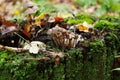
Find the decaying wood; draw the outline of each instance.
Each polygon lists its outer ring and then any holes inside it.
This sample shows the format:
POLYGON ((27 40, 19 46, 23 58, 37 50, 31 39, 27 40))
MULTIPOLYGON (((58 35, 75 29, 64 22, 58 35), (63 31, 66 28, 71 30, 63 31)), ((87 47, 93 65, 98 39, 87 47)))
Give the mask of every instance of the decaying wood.
POLYGON ((52 52, 46 51, 48 52, 45 53, 43 53, 47 55, 45 57, 35 58, 25 58, 22 60, 29 61, 34 61, 32 60, 37 61, 48 61, 52 59, 50 58, 54 58, 56 61, 56 57, 62 58, 66 56, 66 54, 62 52, 54 52, 56 51, 52 52))
POLYGON ((46 60, 47 61, 51 59, 48 57, 44 57, 42 58, 24 58, 25 61, 33 61, 31 60, 40 61, 46 60))
MULTIPOLYGON (((48 51, 50 50, 46 51, 42 51, 42 53, 46 55, 45 57, 35 58, 25 58, 22 60, 29 61, 33 61, 31 60, 40 61, 48 61, 52 58, 56 59, 55 58, 57 57, 62 58, 66 56, 66 54, 62 52, 52 51, 48 51)), ((20 54, 20 52, 29 51, 28 49, 19 48, 13 47, 11 47, 0 45, 0 50, 4 49, 11 50, 15 52, 19 52, 20 54)))
POLYGON ((11 47, 0 45, 0 50, 4 49, 11 50, 15 52, 21 52, 28 51, 28 49, 19 48, 13 47, 11 47))
POLYGON ((66 57, 66 54, 62 52, 58 52, 52 51, 54 52, 50 52, 46 55, 49 56, 50 56, 54 58, 58 56, 58 57, 63 58, 65 55, 66 57))

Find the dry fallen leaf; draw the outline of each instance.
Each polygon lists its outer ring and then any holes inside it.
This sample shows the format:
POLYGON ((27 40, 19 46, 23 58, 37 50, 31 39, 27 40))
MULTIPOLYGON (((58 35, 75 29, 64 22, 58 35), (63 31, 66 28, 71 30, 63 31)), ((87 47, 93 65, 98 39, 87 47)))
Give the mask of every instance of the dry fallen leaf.
POLYGON ((88 32, 89 28, 85 26, 81 25, 79 25, 75 27, 80 31, 88 32))
POLYGON ((29 33, 25 30, 20 30, 24 35, 30 39, 31 37, 30 33, 29 33))
POLYGON ((37 17, 35 19, 35 24, 39 24, 42 18, 43 19, 45 15, 44 11, 43 13, 42 13, 37 17))
POLYGON ((30 23, 26 23, 28 24, 25 24, 24 30, 28 32, 31 30, 31 26, 30 23))
POLYGON ((92 25, 87 23, 88 22, 84 22, 81 24, 76 25, 76 29, 80 30, 78 31, 88 32, 89 30, 89 28, 93 28, 93 26, 92 25))
POLYGON ((60 22, 65 20, 61 17, 54 17, 55 21, 56 22, 60 22))

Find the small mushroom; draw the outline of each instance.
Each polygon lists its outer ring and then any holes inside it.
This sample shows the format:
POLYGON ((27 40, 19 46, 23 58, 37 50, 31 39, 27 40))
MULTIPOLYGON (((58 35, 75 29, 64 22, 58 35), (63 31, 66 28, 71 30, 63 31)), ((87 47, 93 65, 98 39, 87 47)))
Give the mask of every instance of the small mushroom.
POLYGON ((55 19, 52 17, 51 16, 48 20, 49 23, 51 23, 55 22, 55 19))
POLYGON ((24 13, 28 15, 30 23, 33 21, 33 15, 32 14, 36 13, 39 9, 34 3, 30 1, 26 1, 23 6, 23 7, 27 8, 25 12, 24 13))
POLYGON ((34 3, 30 1, 26 1, 23 5, 24 8, 29 8, 35 6, 35 4, 34 3))
POLYGON ((35 12, 35 13, 40 9, 36 6, 33 6, 32 8, 35 12))
POLYGON ((77 45, 79 41, 84 41, 83 37, 80 35, 78 35, 70 31, 60 27, 56 25, 54 28, 48 30, 47 33, 47 34, 51 35, 52 38, 55 44, 63 48, 72 48, 77 46, 75 45, 77 45))
POLYGON ((33 21, 33 15, 31 15, 37 12, 38 11, 31 8, 28 8, 24 13, 28 15, 30 21, 33 21))
POLYGON ((7 33, 16 31, 18 29, 14 26, 12 26, 5 28, 5 26, 2 26, 2 32, 1 30, 2 35, 6 34, 7 33))
POLYGON ((44 16, 44 20, 47 21, 49 21, 47 20, 51 17, 50 16, 49 14, 45 14, 44 16))
POLYGON ((35 12, 33 9, 29 8, 24 12, 24 13, 28 15, 29 15, 30 20, 34 19, 32 18, 34 17, 30 14, 36 13, 35 12))
POLYGON ((30 15, 28 14, 32 14, 36 12, 31 8, 28 8, 24 13, 30 15))

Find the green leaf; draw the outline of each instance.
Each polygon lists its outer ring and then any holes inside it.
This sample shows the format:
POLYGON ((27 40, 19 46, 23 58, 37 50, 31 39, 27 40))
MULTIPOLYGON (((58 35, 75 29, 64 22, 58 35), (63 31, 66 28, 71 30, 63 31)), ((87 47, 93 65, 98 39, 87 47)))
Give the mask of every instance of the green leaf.
POLYGON ((116 71, 114 70, 119 71, 120 71, 120 68, 116 68, 111 71, 116 71))

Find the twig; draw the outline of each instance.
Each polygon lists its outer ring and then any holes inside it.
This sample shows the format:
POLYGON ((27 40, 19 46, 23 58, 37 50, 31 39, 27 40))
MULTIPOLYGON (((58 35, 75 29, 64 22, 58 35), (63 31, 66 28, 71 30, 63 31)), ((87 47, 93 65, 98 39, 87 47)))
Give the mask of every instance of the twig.
POLYGON ((19 48, 13 47, 11 47, 0 45, 0 50, 4 49, 11 50, 15 52, 21 52, 28 51, 28 49, 19 48))
POLYGON ((30 42, 17 33, 15 31, 14 34, 15 34, 24 40, 29 44, 30 44, 30 42))

